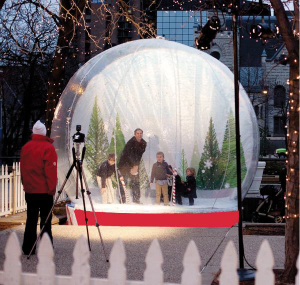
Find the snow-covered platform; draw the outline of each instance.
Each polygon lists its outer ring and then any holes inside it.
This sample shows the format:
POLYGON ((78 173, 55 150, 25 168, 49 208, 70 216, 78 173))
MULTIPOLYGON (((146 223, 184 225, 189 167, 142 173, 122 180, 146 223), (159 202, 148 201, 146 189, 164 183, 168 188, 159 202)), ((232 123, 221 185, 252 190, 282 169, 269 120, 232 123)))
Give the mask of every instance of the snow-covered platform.
MULTIPOLYGON (((216 199, 201 197, 201 193, 196 192, 199 198, 195 199, 195 206, 188 206, 188 199, 183 198, 183 205, 173 205, 171 201, 169 206, 159 205, 154 205, 154 199, 150 197, 141 199, 143 204, 121 204, 117 203, 111 204, 102 204, 100 195, 94 195, 92 199, 95 212, 99 224, 105 226, 150 226, 173 227, 230 227, 238 222, 237 200, 226 197, 216 199)), ((85 216, 82 201, 81 199, 67 205, 68 221, 69 225, 85 225, 85 216)), ((86 197, 86 205, 88 225, 95 225, 95 220, 89 200, 86 197)))

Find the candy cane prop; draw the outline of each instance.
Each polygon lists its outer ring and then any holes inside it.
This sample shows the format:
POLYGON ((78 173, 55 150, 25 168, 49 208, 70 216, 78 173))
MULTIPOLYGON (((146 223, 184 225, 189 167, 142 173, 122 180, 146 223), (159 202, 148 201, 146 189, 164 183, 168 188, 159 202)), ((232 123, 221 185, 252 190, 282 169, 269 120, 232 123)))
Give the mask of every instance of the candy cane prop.
POLYGON ((173 171, 173 178, 172 193, 172 205, 175 206, 176 204, 176 199, 175 194, 176 188, 175 183, 177 174, 177 170, 175 168, 173 171))

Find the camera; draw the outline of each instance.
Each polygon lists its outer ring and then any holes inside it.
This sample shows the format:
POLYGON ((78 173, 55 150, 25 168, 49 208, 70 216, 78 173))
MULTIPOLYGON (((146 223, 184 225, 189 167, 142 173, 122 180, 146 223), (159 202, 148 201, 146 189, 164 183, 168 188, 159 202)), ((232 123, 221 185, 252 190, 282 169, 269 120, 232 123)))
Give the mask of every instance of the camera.
POLYGON ((84 143, 85 141, 85 134, 81 133, 80 134, 81 129, 81 125, 76 125, 76 130, 77 132, 72 136, 74 144, 75 143, 84 143))

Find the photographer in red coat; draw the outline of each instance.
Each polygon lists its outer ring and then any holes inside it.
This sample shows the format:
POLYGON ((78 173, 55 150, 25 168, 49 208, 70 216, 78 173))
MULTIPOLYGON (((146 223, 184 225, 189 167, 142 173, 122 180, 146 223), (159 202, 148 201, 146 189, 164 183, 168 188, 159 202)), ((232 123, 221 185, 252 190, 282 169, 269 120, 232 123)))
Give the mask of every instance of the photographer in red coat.
MULTIPOLYGON (((47 217, 53 206, 53 197, 56 191, 57 177, 57 155, 55 149, 52 144, 54 141, 46 136, 46 126, 39 121, 37 121, 33 127, 33 131, 32 140, 23 146, 21 153, 20 164, 21 162, 21 178, 25 193, 25 197, 27 205, 27 217, 23 243, 22 249, 24 254, 28 255, 36 240, 37 236, 37 226, 39 214, 40 212, 40 228, 42 229, 47 217)), ((46 232, 49 236, 52 242, 53 242, 51 227, 52 214, 51 214, 42 234, 46 232)), ((35 254, 35 247, 32 254, 35 254)))

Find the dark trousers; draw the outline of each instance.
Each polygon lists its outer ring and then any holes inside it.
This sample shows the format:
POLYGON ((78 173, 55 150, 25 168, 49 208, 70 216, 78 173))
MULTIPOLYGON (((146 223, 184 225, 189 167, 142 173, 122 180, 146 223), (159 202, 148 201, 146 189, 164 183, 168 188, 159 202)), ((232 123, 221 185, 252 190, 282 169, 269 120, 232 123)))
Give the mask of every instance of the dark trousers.
MULTIPOLYGON (((34 244, 37 238, 37 226, 39 214, 40 212, 40 230, 45 223, 47 217, 53 205, 53 196, 46 194, 29 194, 25 193, 25 197, 27 205, 27 217, 25 230, 23 244, 22 249, 24 254, 28 255, 34 244)), ((42 234, 46 232, 50 238, 53 244, 53 240, 51 228, 52 212, 42 234)), ((33 255, 36 250, 36 246, 33 251, 33 255)))
POLYGON ((182 198, 181 193, 177 193, 179 194, 175 193, 175 197, 176 201, 177 204, 182 205, 182 198))
MULTIPOLYGON (((122 170, 121 169, 121 173, 124 179, 125 184, 127 185, 128 179, 130 179, 130 187, 132 191, 133 198, 133 202, 135 203, 139 203, 140 201, 140 186, 139 177, 139 173, 136 175, 131 175, 130 172, 122 170)), ((124 203, 126 202, 125 193, 122 185, 120 182, 120 188, 122 203, 124 203)))
POLYGON ((189 204, 190 206, 194 205, 194 199, 192 193, 189 193, 184 195, 181 193, 175 193, 176 203, 180 205, 182 205, 182 197, 187 197, 189 200, 189 204))
POLYGON ((173 200, 172 199, 172 186, 168 186, 168 193, 169 201, 173 200))
POLYGON ((189 195, 188 199, 189 197, 189 204, 190 206, 194 205, 194 198, 191 196, 193 195, 189 195))

